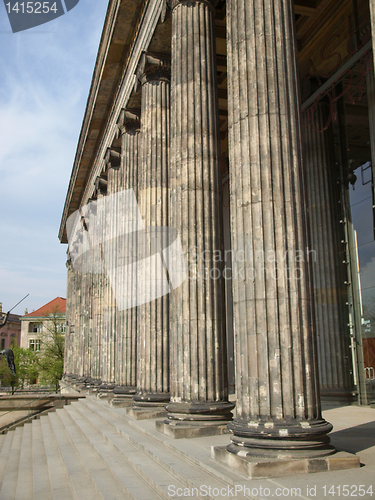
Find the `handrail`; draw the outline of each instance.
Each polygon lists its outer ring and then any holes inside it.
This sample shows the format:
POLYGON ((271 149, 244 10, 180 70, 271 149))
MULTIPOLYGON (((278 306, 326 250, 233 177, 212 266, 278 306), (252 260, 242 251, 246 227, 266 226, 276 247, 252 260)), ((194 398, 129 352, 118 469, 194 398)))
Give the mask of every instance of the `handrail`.
MULTIPOLYGON (((58 398, 61 402, 62 396, 61 391, 55 391, 53 392, 41 395, 38 397, 34 397, 31 401, 24 404, 11 409, 2 414, 1 417, 10 413, 14 411, 18 411, 22 408, 27 407, 29 407, 28 412, 28 416, 30 416, 31 408, 32 403, 33 403, 38 400, 46 398, 53 395, 58 396, 58 398)), ((0 398, 0 403, 1 401, 1 396, 0 398)))

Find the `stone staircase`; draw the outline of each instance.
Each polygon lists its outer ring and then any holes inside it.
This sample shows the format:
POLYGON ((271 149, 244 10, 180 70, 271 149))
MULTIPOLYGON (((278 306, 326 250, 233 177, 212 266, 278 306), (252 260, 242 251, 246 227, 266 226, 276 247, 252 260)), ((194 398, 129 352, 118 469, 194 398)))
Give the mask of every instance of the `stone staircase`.
MULTIPOLYGON (((155 431, 155 420, 135 420, 128 416, 123 408, 111 408, 108 403, 93 396, 82 399, 0 436, 0 500, 71 500, 123 499, 144 500, 171 499, 176 489, 208 487, 222 489, 243 482, 244 478, 231 472, 210 458, 210 449, 213 438, 179 439, 175 440, 155 431)), ((228 443, 228 436, 216 436, 214 442, 221 441, 228 443)), ((205 494, 194 498, 221 498, 221 496, 205 494)), ((246 498, 237 494, 237 499, 246 498)))

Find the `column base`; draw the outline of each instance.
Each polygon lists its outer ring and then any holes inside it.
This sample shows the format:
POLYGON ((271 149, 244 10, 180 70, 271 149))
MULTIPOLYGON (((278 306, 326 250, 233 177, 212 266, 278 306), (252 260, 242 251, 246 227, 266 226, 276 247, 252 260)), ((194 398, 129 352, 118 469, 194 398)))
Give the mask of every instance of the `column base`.
POLYGON ((109 405, 113 407, 130 407, 133 403, 133 397, 136 391, 136 387, 124 386, 116 386, 113 390, 113 397, 109 401, 109 405))
POLYGON ((211 401, 199 401, 197 402, 173 402, 167 405, 168 415, 168 419, 156 423, 157 430, 173 438, 187 438, 226 434, 230 432, 227 427, 228 422, 232 421, 232 414, 231 412, 236 404, 226 401, 213 402, 211 401))
POLYGON ((133 400, 132 395, 116 395, 109 400, 109 405, 113 407, 128 407, 132 406, 133 402, 133 400))
POLYGON ((114 393, 114 389, 116 388, 116 384, 103 384, 98 388, 97 397, 97 398, 102 399, 107 399, 112 398, 114 393))
POLYGON ((329 444, 330 440, 327 434, 332 430, 332 425, 323 419, 313 420, 299 420, 291 418, 283 420, 256 420, 252 421, 236 419, 228 424, 228 428, 233 432, 232 442, 226 449, 231 453, 241 456, 270 459, 295 459, 324 457, 336 453, 335 448, 329 444))
POLYGON ((170 393, 138 393, 133 396, 134 403, 134 407, 146 408, 149 407, 153 408, 157 406, 162 407, 169 403, 170 399, 170 393))
POLYGON ((233 416, 231 412, 235 406, 235 404, 228 401, 199 401, 195 402, 172 402, 165 406, 168 412, 168 419, 172 421, 183 421, 185 425, 197 422, 226 422, 231 421, 233 416))
POLYGON ((166 417, 167 413, 163 406, 158 406, 152 407, 136 407, 132 406, 126 410, 127 415, 137 420, 141 420, 166 417))
POLYGON ((102 381, 99 379, 90 379, 86 386, 87 391, 89 395, 97 393, 102 384, 102 381))
POLYGON ((168 420, 160 420, 156 421, 156 430, 166 435, 175 439, 201 437, 216 435, 229 434, 230 432, 227 426, 227 421, 223 421, 215 422, 211 421, 205 422, 197 422, 175 421, 166 419, 168 420))
POLYGON ((170 393, 138 393, 133 396, 133 403, 132 408, 127 409, 127 414, 133 418, 138 420, 143 419, 149 419, 163 417, 167 415, 167 413, 165 409, 165 405, 169 402, 170 398, 170 393))
POLYGON ((119 396, 124 395, 133 397, 136 393, 136 387, 128 386, 116 386, 113 390, 114 394, 117 396, 119 396))
POLYGON ((357 455, 344 452, 339 452, 331 456, 320 458, 288 459, 264 459, 252 457, 247 457, 245 448, 243 451, 243 456, 229 452, 225 446, 217 447, 211 447, 211 458, 227 467, 235 472, 244 476, 250 479, 282 477, 289 475, 341 470, 360 467, 360 460, 357 455))

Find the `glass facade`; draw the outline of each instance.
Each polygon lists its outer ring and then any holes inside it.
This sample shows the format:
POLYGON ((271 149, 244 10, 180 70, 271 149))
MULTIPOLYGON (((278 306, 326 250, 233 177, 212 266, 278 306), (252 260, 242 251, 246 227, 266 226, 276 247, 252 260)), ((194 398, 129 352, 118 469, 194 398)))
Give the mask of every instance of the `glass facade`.
MULTIPOLYGON (((335 372, 338 378, 349 375, 353 383, 353 393, 360 404, 369 404, 375 401, 375 264, 374 209, 375 124, 374 70, 368 1, 362 2, 353 1, 340 2, 340 6, 322 12, 319 25, 304 16, 297 16, 296 21, 303 107, 302 127, 305 138, 304 154, 312 238, 312 248, 325 257, 315 263, 314 278, 318 348, 322 355, 335 345, 332 338, 328 343, 325 339, 332 334, 330 328, 337 328, 345 375, 335 372), (334 250, 334 261, 330 262, 317 231, 323 233, 325 238, 330 240, 330 251, 334 250), (320 182, 309 181, 313 167, 320 182), (320 171, 314 164, 324 164, 320 171)), ((323 390, 328 379, 327 386, 341 388, 339 380, 328 373, 335 361, 333 351, 326 359, 320 359, 320 376, 323 390)), ((350 379, 345 385, 350 393, 350 379)))

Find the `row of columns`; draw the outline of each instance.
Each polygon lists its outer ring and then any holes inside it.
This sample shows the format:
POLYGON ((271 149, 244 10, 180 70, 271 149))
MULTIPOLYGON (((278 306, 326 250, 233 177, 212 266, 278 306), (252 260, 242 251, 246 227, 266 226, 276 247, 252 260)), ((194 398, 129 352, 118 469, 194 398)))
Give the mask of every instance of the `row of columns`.
MULTIPOLYGON (((334 247, 326 243, 337 238, 333 211, 318 198, 332 199, 318 183, 329 176, 327 137, 307 131, 304 139, 309 167, 306 175, 302 167, 302 138, 299 113, 300 109, 293 6, 291 0, 227 0, 228 101, 233 303, 236 382, 236 418, 228 424, 234 435, 227 451, 252 456, 287 456, 320 456, 332 453, 327 434, 333 427, 321 417, 315 323, 324 334, 334 362, 326 378, 328 386, 344 390, 351 384, 343 378, 347 348, 339 333, 344 328, 345 308, 337 291, 343 269, 334 262, 334 247), (308 257, 310 249, 317 248, 321 261, 313 283, 308 257), (313 235, 313 247, 308 232, 308 209, 312 226, 324 228, 313 235), (312 298, 314 294, 329 296, 315 311, 312 298)), ((116 313, 115 302, 106 274, 80 273, 68 266, 68 321, 75 323, 75 331, 67 333, 66 372, 76 373, 81 359, 90 359, 90 376, 137 390, 134 399, 138 407, 167 403, 168 425, 231 421, 232 404, 228 403, 223 265, 224 266, 216 57, 213 4, 209 0, 172 1, 172 60, 144 53, 136 72, 142 88, 142 104, 140 125, 136 114, 123 110, 119 119, 121 154, 112 149, 107 158, 107 195, 126 189, 134 189, 146 231, 168 226, 178 231, 186 268, 186 280, 169 294, 157 293, 158 299, 116 313), (87 327, 88 295, 96 299, 93 327, 87 327), (109 367, 101 373, 97 366, 109 367)), ((134 283, 138 277, 127 274, 126 288, 141 290, 147 297, 149 282, 134 283)), ((125 247, 137 246, 135 233, 128 233, 125 247)), ((117 228, 118 220, 102 221, 107 227, 117 228)), ((155 286, 164 287, 162 275, 155 286)), ((100 184, 97 197, 103 196, 100 184)))

